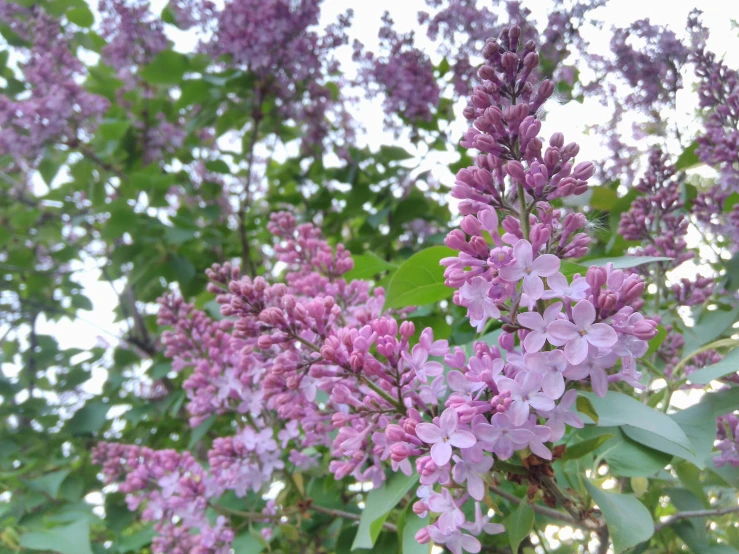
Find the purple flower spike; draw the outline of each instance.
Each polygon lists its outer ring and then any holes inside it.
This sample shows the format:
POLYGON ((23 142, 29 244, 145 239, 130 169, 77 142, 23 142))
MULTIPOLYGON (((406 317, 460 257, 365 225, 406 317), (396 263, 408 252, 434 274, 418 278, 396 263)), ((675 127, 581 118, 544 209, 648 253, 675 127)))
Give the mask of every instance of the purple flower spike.
POLYGON ((476 439, 474 435, 468 431, 458 430, 458 416, 456 412, 453 408, 447 408, 440 417, 439 426, 431 423, 420 423, 415 427, 416 434, 420 439, 428 444, 433 444, 431 451, 431 456, 434 462, 438 466, 442 466, 447 464, 451 458, 453 445, 459 448, 467 448, 471 447, 476 443, 476 439))
POLYGON ((610 348, 617 342, 618 336, 614 329, 605 323, 594 323, 596 316, 595 306, 587 300, 580 300, 571 311, 574 322, 563 320, 554 321, 548 325, 547 331, 552 338, 565 344, 564 353, 568 361, 572 364, 579 364, 586 359, 588 352, 588 344, 601 348, 610 348))
POLYGON ((544 254, 534 259, 532 246, 528 241, 521 239, 512 247, 515 260, 513 264, 500 269, 500 277, 506 281, 514 283, 523 279, 523 291, 534 300, 540 299, 544 293, 544 284, 541 278, 551 276, 559 270, 560 264, 559 258, 551 254, 544 254))

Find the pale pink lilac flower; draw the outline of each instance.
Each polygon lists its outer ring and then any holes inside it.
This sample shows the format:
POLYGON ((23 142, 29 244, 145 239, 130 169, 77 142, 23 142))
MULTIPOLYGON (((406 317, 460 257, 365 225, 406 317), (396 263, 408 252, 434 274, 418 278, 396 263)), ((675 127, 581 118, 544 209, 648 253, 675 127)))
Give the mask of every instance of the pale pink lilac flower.
POLYGON ((497 384, 499 390, 510 392, 510 396, 512 403, 508 411, 512 421, 516 425, 521 425, 528 419, 531 408, 538 410, 551 410, 554 406, 554 400, 540 389, 544 378, 542 374, 531 372, 519 372, 514 379, 505 377, 498 379, 497 384))
POLYGON ((492 298, 488 295, 491 285, 483 276, 476 276, 471 281, 464 284, 459 291, 459 295, 462 305, 468 307, 468 316, 472 325, 480 332, 489 318, 496 319, 500 317, 500 312, 492 298))
POLYGON ((525 350, 530 353, 537 352, 543 347, 547 339, 547 326, 558 318, 562 308, 562 302, 556 302, 545 309, 543 316, 535 311, 526 312, 519 314, 518 319, 519 324, 530 330, 523 342, 525 350))
POLYGON ((588 353, 588 344, 601 348, 611 348, 618 339, 616 331, 610 326, 604 323, 594 323, 596 316, 595 308, 589 300, 580 300, 572 310, 572 316, 574 323, 566 320, 557 320, 548 325, 547 330, 550 336, 556 340, 564 343, 564 353, 568 361, 575 365, 584 361, 588 353))
POLYGON ((572 409, 576 402, 577 394, 577 390, 568 390, 562 397, 553 410, 547 411, 541 411, 540 414, 547 419, 546 426, 551 430, 551 441, 555 442, 561 439, 565 433, 565 423, 575 428, 584 428, 584 423, 580 418, 572 409))
POLYGON ((568 283, 567 279, 562 273, 558 272, 547 278, 547 283, 550 289, 543 293, 542 298, 546 299, 557 298, 567 298, 571 300, 579 300, 586 299, 590 286, 584 278, 579 278, 573 279, 572 284, 568 283))
POLYGON ((478 416, 473 421, 472 428, 475 435, 485 451, 492 452, 502 460, 507 460, 512 456, 515 450, 523 449, 533 438, 533 433, 529 430, 515 427, 509 415, 502 413, 495 413, 488 424, 485 416, 478 416))
POLYGON ((461 448, 467 448, 471 447, 475 444, 476 440, 474 435, 468 431, 458 429, 459 423, 458 415, 455 410, 451 408, 447 408, 441 415, 438 426, 432 423, 419 423, 415 429, 416 435, 423 441, 428 444, 432 444, 431 451, 431 456, 433 460, 438 466, 442 466, 448 463, 452 455, 452 445, 461 448))
POLYGON ((544 284, 541 277, 549 277, 558 271, 560 266, 560 259, 551 254, 543 254, 534 259, 534 253, 531 245, 527 240, 521 239, 513 246, 514 263, 499 270, 501 278, 514 284, 523 278, 523 291, 535 300, 540 299, 544 293, 544 284))

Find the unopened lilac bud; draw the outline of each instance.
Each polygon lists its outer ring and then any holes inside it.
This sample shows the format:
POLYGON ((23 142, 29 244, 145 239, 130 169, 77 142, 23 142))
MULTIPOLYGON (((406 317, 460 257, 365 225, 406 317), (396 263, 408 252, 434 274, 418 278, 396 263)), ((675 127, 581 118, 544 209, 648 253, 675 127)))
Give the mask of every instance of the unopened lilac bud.
POLYGON ((517 183, 524 184, 526 181, 526 176, 524 166, 520 162, 516 161, 509 161, 505 167, 506 173, 514 179, 517 183))
POLYGON ((555 132, 550 138, 549 142, 550 146, 557 148, 561 148, 564 144, 564 135, 560 132, 555 132))
POLYGON ((654 321, 649 319, 645 319, 636 323, 632 330, 632 335, 642 340, 650 340, 656 336, 657 332, 657 325, 654 321))
POLYGON ((593 176, 595 172, 595 168, 592 162, 583 162, 576 165, 572 173, 573 177, 579 180, 586 180, 593 176))
POLYGON ((409 457, 411 452, 407 445, 401 442, 393 445, 390 449, 390 453, 391 459, 397 463, 401 462, 405 460, 409 457))
POLYGON ((494 41, 488 41, 485 45, 482 51, 482 54, 485 59, 494 59, 498 53, 499 49, 498 44, 494 41))
POLYGON ((463 218, 460 224, 461 229, 469 235, 480 236, 482 227, 478 218, 472 215, 468 215, 463 218))
POLYGON ((607 279, 607 275, 606 271, 604 267, 596 266, 592 266, 588 268, 585 279, 590 286, 592 290, 598 290, 606 283, 607 279))
POLYGON ((606 312, 610 312, 614 310, 616 306, 618 297, 615 293, 608 291, 602 291, 599 300, 599 304, 602 310, 606 312))
POLYGON ((334 412, 331 417, 332 425, 336 428, 340 428, 344 426, 346 422, 346 414, 339 412, 334 412))
POLYGON ((623 288, 622 288, 621 292, 627 302, 633 301, 635 299, 641 297, 645 289, 645 283, 639 279, 634 281, 625 283, 623 288))
POLYGON ((539 63, 539 55, 535 52, 531 52, 525 56, 524 61, 524 66, 527 70, 531 71, 537 67, 539 63))
POLYGON ((431 538, 429 532, 425 526, 417 532, 414 537, 416 541, 420 544, 426 544, 430 542, 431 538))
POLYGON ((409 321, 404 321, 400 326, 400 333, 402 337, 408 339, 415 334, 415 327, 413 322, 409 321))
POLYGON ((415 431, 416 425, 419 423, 415 420, 409 418, 404 421, 402 426, 405 432, 410 435, 415 436, 415 431))
POLYGON ((464 108, 463 112, 463 116, 468 120, 474 120, 476 117, 476 110, 474 106, 470 104, 469 104, 464 108))
POLYGON ((258 339, 257 343, 260 350, 266 350, 270 348, 273 344, 273 342, 271 336, 267 335, 261 335, 258 339))
POLYGON ((388 439, 393 442, 400 442, 406 440, 407 434, 400 425, 394 424, 389 424, 386 429, 385 433, 388 439))
POLYGON ((254 280, 254 287, 258 292, 262 292, 263 291, 267 288, 267 284, 265 280, 261 277, 256 277, 254 280))
POLYGON ((484 65, 479 68, 478 74, 481 79, 488 81, 494 81, 496 76, 494 68, 489 65, 484 65))
POLYGON ((507 351, 512 351, 515 345, 515 336, 510 333, 501 333, 498 340, 500 347, 507 351))
POLYGON ((532 111, 537 111, 552 94, 554 91, 554 84, 549 80, 544 80, 540 85, 537 91, 535 98, 532 103, 530 107, 532 111))
POLYGON ((508 32, 509 42, 509 46, 510 50, 515 52, 518 47, 518 42, 521 35, 521 30, 518 25, 514 25, 509 28, 508 32))
POLYGON ((501 59, 501 65, 504 70, 509 77, 512 77, 515 73, 517 71, 519 60, 518 56, 514 53, 510 52, 506 52, 501 59))
POLYGON ((423 500, 419 500, 413 503, 412 509, 415 514, 420 516, 424 514, 428 511, 428 507, 425 502, 421 501, 423 500))

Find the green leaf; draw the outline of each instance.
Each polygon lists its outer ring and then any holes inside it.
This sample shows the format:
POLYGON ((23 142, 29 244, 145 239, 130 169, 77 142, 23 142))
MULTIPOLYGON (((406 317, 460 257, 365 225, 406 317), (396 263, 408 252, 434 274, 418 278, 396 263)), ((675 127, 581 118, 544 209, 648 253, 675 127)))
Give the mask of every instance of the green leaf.
POLYGON ((618 554, 651 538, 654 531, 654 524, 650 513, 644 505, 633 496, 603 491, 586 480, 585 485, 589 493, 600 509, 606 521, 613 542, 615 553, 618 554))
POLYGON ((93 13, 86 7, 77 7, 67 11, 66 16, 69 21, 81 27, 86 28, 91 27, 95 21, 93 13))
POLYGON ((265 546, 259 541, 248 531, 246 531, 237 536, 232 543, 232 548, 235 554, 258 554, 264 550, 265 546))
POLYGON ((81 520, 66 526, 60 526, 47 530, 26 533, 20 537, 20 546, 32 550, 52 551, 61 554, 92 554, 89 535, 89 523, 85 520, 81 520))
POLYGON ((419 517, 409 509, 407 512, 407 519, 402 531, 402 554, 428 554, 430 551, 430 544, 419 544, 415 537, 417 532, 424 527, 428 526, 430 522, 428 516, 421 518, 419 517))
POLYGON ((150 84, 173 85, 179 84, 188 68, 189 62, 188 58, 183 54, 169 50, 164 50, 157 55, 154 60, 141 70, 141 77, 150 84))
POLYGON ((150 544, 152 540, 157 534, 152 525, 149 525, 133 534, 121 537, 117 544, 119 552, 123 554, 127 552, 134 551, 138 552, 144 547, 150 544))
POLYGON ((391 161, 399 161, 409 159, 413 157, 413 155, 404 149, 400 147, 396 146, 388 146, 384 145, 380 147, 379 155, 380 161, 384 162, 391 161))
POLYGON ((603 258, 599 258, 582 261, 580 263, 589 267, 596 266, 604 266, 608 263, 613 263, 614 269, 627 269, 650 263, 666 261, 671 261, 673 258, 666 257, 644 256, 619 256, 621 257, 603 258))
POLYGON ((673 458, 669 455, 647 447, 630 439, 617 428, 609 428, 618 432, 617 437, 606 442, 601 448, 604 459, 608 462, 609 470, 615 475, 627 477, 649 477, 656 474, 670 463, 673 458))
POLYGON ((125 134, 129 128, 131 123, 130 121, 104 120, 98 127, 97 134, 107 141, 111 141, 120 140, 125 134))
POLYGON ((599 420, 598 415, 593 406, 589 398, 585 397, 580 394, 577 398, 576 403, 576 407, 577 411, 589 417, 593 422, 597 424, 599 420))
POLYGON ((696 371, 687 376, 689 382, 696 384, 706 385, 713 381, 730 374, 736 373, 739 369, 739 347, 728 353, 723 359, 716 363, 696 371))
POLYGON ((352 270, 346 273, 343 277, 347 282, 355 280, 371 279, 376 275, 385 271, 397 268, 397 266, 388 262, 372 252, 353 256, 354 266, 352 270))
POLYGON ((196 271, 194 266, 187 257, 177 254, 170 254, 168 257, 168 262, 175 272, 177 281, 182 285, 186 284, 194 278, 196 271))
POLYGON ((444 246, 434 246, 421 251, 413 255, 398 268, 393 275, 388 286, 384 309, 422 305, 436 302, 451 297, 454 290, 444 284, 444 267, 439 264, 441 259, 455 255, 456 251, 444 246))
POLYGON ((678 171, 690 168, 700 164, 700 160, 696 151, 698 147, 697 141, 693 141, 679 156, 675 163, 675 169, 678 171))
POLYGON ((192 430, 191 437, 187 449, 190 450, 201 440, 214 424, 217 418, 217 414, 213 414, 201 423, 196 428, 192 430))
POLYGON ((105 404, 98 400, 91 400, 81 408, 77 410, 66 424, 66 430, 74 434, 84 434, 93 433, 99 430, 105 423, 107 413, 110 407, 110 404, 105 404))
POLYGON ((599 417, 598 426, 603 427, 628 425, 654 433, 692 453, 692 446, 690 441, 678 424, 668 416, 655 410, 633 398, 624 394, 609 390, 605 398, 601 398, 593 393, 585 392, 580 393, 590 400, 599 417))
POLYGON ((685 448, 665 439, 659 435, 645 430, 628 425, 624 425, 620 428, 628 437, 637 442, 656 450, 696 463, 700 463, 692 450, 692 444, 690 450, 685 448))
POLYGON ((611 434, 605 434, 576 443, 573 445, 568 445, 561 459, 564 461, 577 459, 596 450, 606 442, 616 435, 611 434))
POLYGON ((513 553, 517 553, 520 544, 530 533, 532 529, 534 520, 534 513, 532 508, 526 501, 522 501, 511 515, 507 526, 510 545, 513 553))
POLYGON ((70 472, 67 470, 61 470, 50 473, 38 478, 28 481, 29 487, 35 490, 46 493, 50 497, 54 499, 58 498, 60 488, 64 480, 66 479, 70 472))
POLYGON ((588 267, 584 265, 577 264, 573 262, 566 261, 562 261, 560 265, 560 272, 566 277, 570 278, 576 274, 584 275, 587 271, 588 267))
MULTIPOLYGON (((691 442, 695 456, 695 461, 691 460, 698 467, 703 468, 706 462, 711 457, 716 430, 716 415, 714 410, 710 403, 702 401, 692 406, 668 416, 681 427, 691 442)), ((709 397, 713 395, 705 395, 704 398, 709 397)))
POLYGON ((416 473, 410 477, 398 472, 385 482, 381 488, 372 490, 367 496, 365 507, 361 515, 357 532, 351 550, 362 548, 372 548, 390 511, 394 508, 417 481, 419 477, 416 473))
POLYGON ((649 345, 647 353, 645 355, 647 357, 656 352, 663 343, 667 335, 666 328, 662 325, 657 325, 657 335, 649 341, 649 345))
POLYGON ((729 310, 716 309, 711 311, 704 311, 696 325, 684 328, 683 335, 685 342, 682 352, 684 356, 690 354, 702 346, 716 339, 732 326, 739 314, 739 306, 729 310))

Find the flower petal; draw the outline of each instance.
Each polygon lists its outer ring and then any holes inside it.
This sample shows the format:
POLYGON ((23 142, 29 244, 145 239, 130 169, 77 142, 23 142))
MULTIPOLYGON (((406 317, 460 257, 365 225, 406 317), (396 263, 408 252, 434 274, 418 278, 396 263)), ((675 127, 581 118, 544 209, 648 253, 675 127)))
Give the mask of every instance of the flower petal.
POLYGON ((605 371, 601 369, 597 369, 593 368, 590 372, 591 387, 596 394, 597 395, 602 398, 606 396, 608 389, 608 384, 607 375, 605 371))
POLYGON ((537 300, 541 298, 544 292, 544 284, 541 278, 533 272, 525 275, 523 279, 523 291, 533 300, 537 300))
POLYGON ((546 341, 546 334, 542 332, 532 331, 525 336, 524 343, 524 347, 527 352, 535 353, 540 351, 544 345, 546 341))
POLYGON ((596 315, 595 308, 592 303, 587 300, 580 300, 572 310, 573 321, 579 328, 587 328, 594 322, 596 315))
POLYGON ((432 447, 430 453, 432 459, 437 466, 443 466, 447 464, 451 458, 452 452, 452 447, 450 443, 441 441, 442 442, 436 442, 432 447))
POLYGON ((557 256, 550 254, 545 254, 536 258, 531 265, 532 272, 542 277, 548 277, 557 273, 560 267, 560 260, 557 256))
MULTIPOLYGON (((545 376, 542 385, 543 392, 551 399, 557 399, 561 397, 565 390, 565 383, 562 374, 558 372, 548 372, 545 376)), ((538 409, 534 404, 531 405, 538 409)))
POLYGON ((569 363, 576 365, 580 363, 586 359, 588 352, 588 343, 586 339, 578 334, 578 336, 567 343, 564 349, 564 353, 569 363))
POLYGON ((423 365, 423 370, 426 375, 434 377, 441 375, 443 372, 443 365, 439 362, 431 361, 433 362, 428 362, 423 365))
POLYGON ((547 332, 550 337, 558 341, 570 341, 580 336, 576 326, 572 322, 564 320, 558 320, 551 323, 547 327, 547 332))
POLYGON ((519 239, 513 247, 513 254, 516 260, 516 265, 522 268, 530 267, 533 261, 533 250, 531 245, 526 239, 519 239))
POLYGON ((535 312, 525 312, 518 315, 517 319, 519 324, 533 331, 543 331, 547 328, 542 317, 539 313, 534 311, 535 312))
POLYGON ((415 430, 417 437, 426 443, 433 444, 431 443, 436 443, 442 440, 443 436, 440 428, 433 424, 429 423, 419 423, 415 428, 415 430))
POLYGON ((608 348, 614 345, 618 340, 618 336, 615 330, 610 325, 603 323, 595 323, 588 329, 586 337, 587 341, 594 346, 601 348, 608 348))
POLYGON ((461 431, 456 431, 450 435, 449 440, 450 444, 459 448, 469 448, 475 445, 477 441, 474 435, 467 431, 463 431, 459 430, 461 431))
POLYGON ((448 437, 457 429, 458 423, 458 415, 456 411, 452 408, 446 408, 442 413, 440 419, 440 427, 442 434, 448 437))

